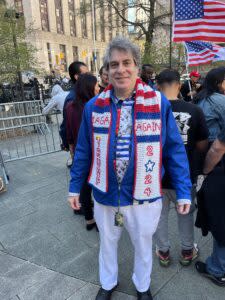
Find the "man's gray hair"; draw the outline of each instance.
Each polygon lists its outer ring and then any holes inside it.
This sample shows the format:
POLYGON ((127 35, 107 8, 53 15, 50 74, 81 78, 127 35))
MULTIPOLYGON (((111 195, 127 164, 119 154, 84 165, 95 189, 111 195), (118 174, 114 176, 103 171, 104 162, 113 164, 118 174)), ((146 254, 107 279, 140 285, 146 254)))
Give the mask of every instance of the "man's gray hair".
POLYGON ((109 67, 109 64, 111 55, 113 50, 123 51, 126 52, 130 52, 132 55, 135 63, 139 68, 141 61, 141 56, 139 47, 131 42, 128 38, 121 36, 117 36, 110 42, 106 50, 104 58, 104 65, 108 71, 109 67))

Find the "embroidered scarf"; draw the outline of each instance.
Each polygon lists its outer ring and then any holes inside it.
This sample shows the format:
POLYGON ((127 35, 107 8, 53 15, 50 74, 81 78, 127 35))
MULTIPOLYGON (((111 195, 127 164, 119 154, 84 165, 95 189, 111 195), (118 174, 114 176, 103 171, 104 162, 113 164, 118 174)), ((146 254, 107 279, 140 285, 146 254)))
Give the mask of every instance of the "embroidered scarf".
MULTIPOLYGON (((161 101, 154 90, 139 79, 137 79, 135 87, 136 93, 134 107, 134 131, 133 129, 135 148, 134 175, 133 198, 136 200, 153 200, 161 197, 161 162, 162 158, 161 135, 161 125, 160 102, 161 101)), ((110 101, 111 90, 114 88, 110 84, 99 96, 96 101, 92 114, 92 151, 93 155, 91 168, 88 180, 88 182, 101 191, 108 192, 108 162, 112 119, 110 101)))

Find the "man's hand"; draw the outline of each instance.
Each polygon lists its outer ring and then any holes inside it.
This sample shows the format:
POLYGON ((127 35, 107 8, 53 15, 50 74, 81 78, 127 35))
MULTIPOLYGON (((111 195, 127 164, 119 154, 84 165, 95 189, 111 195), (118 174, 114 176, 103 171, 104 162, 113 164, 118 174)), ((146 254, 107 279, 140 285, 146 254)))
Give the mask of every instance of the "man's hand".
POLYGON ((192 97, 196 95, 197 93, 197 92, 193 90, 186 95, 191 97, 192 95, 192 97))
POLYGON ((79 200, 79 196, 69 196, 68 198, 68 202, 69 202, 72 209, 75 210, 79 210, 81 207, 79 200))
POLYGON ((178 202, 177 207, 177 209, 178 213, 184 215, 188 214, 190 210, 190 206, 192 205, 188 204, 179 204, 178 202))

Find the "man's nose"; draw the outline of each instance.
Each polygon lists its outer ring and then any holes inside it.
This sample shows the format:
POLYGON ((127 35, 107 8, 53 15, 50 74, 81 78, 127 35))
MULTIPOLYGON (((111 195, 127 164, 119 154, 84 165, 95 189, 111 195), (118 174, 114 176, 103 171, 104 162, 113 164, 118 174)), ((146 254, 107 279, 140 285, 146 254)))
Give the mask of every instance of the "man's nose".
POLYGON ((118 72, 122 72, 124 69, 124 67, 122 63, 118 65, 118 69, 117 70, 118 72))

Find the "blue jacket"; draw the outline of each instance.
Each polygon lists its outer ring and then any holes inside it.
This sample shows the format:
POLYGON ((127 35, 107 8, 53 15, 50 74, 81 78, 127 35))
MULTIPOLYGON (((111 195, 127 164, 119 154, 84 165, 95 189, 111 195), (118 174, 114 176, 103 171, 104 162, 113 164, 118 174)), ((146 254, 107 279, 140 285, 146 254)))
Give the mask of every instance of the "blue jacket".
MULTIPOLYGON (((189 167, 185 149, 174 118, 172 112, 169 101, 161 94, 162 99, 161 104, 162 134, 162 152, 163 158, 162 177, 164 174, 164 166, 168 170, 172 183, 172 184, 176 191, 177 199, 191 199, 190 190, 191 192, 191 184, 189 172, 189 167)), ((92 149, 91 145, 92 131, 92 126, 91 117, 94 104, 98 96, 96 96, 87 103, 84 110, 82 122, 80 127, 74 160, 71 170, 71 178, 69 192, 74 193, 79 193, 84 182, 88 176, 92 159, 92 149)), ((116 121, 117 113, 115 104, 111 100, 112 124, 110 138, 109 156, 108 161, 109 170, 108 175, 109 185, 107 194, 102 192, 93 187, 93 195, 95 200, 101 204, 113 206, 118 206, 118 202, 119 188, 116 175, 113 164, 115 151, 114 150, 116 141, 115 137, 116 121)), ((134 176, 134 140, 132 140, 130 163, 122 181, 120 187, 120 205, 125 206, 133 204, 133 200, 132 196, 133 192, 134 176)))
POLYGON ((212 142, 216 139, 218 135, 222 128, 224 128, 225 124, 225 95, 217 93, 213 93, 211 96, 205 99, 200 100, 197 104, 201 109, 202 109, 205 116, 207 126, 209 130, 209 141, 212 142))

